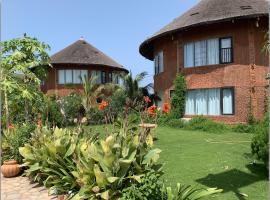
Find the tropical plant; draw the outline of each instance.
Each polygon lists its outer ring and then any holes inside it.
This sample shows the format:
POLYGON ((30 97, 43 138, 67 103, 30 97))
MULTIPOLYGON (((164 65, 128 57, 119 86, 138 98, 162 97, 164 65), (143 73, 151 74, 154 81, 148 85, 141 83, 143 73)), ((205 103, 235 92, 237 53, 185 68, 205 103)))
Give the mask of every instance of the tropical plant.
POLYGON ((93 199, 97 198, 104 199, 117 199, 122 196, 120 191, 134 183, 140 182, 142 177, 148 170, 153 169, 158 170, 160 169, 160 165, 155 164, 159 157, 160 149, 150 149, 153 142, 151 135, 144 141, 141 134, 133 129, 126 128, 126 123, 122 123, 122 126, 120 130, 114 134, 109 135, 105 140, 92 141, 92 142, 83 141, 80 146, 79 162, 77 164, 78 171, 74 174, 80 184, 81 188, 79 192, 72 199, 93 199))
POLYGON ((6 125, 7 129, 10 121, 10 116, 9 103, 12 99, 13 102, 17 97, 24 100, 24 105, 25 121, 29 121, 29 103, 39 98, 40 93, 36 93, 39 89, 40 82, 40 78, 45 75, 45 70, 41 67, 37 67, 34 74, 30 67, 43 66, 50 66, 49 61, 49 56, 46 51, 50 48, 47 44, 40 42, 35 38, 28 37, 26 34, 22 38, 18 38, 7 41, 1 42, 1 52, 2 50, 1 59, 0 82, 0 90, 3 95, 6 125))
POLYGON ((41 182, 48 188, 50 194, 64 194, 70 191, 77 191, 79 186, 75 178, 71 172, 76 171, 76 164, 73 155, 76 149, 79 138, 79 134, 70 132, 70 131, 64 129, 60 129, 56 128, 53 132, 45 127, 36 130, 35 134, 32 139, 31 143, 27 144, 19 149, 20 153, 24 158, 24 163, 22 166, 29 168, 25 171, 25 175, 30 177, 35 181, 41 182))
POLYGON ((92 76, 89 78, 85 77, 82 77, 83 88, 82 99, 82 104, 84 107, 86 113, 89 113, 90 109, 94 107, 96 104, 97 98, 102 94, 101 92, 103 88, 103 86, 97 84, 97 78, 96 76, 92 76))
POLYGON ((177 118, 181 118, 184 116, 185 110, 186 89, 186 81, 184 75, 180 74, 179 73, 174 81, 174 92, 172 96, 171 103, 171 107, 172 115, 176 116, 174 117, 177 118))
POLYGON ((199 189, 195 187, 188 185, 184 185, 179 183, 177 184, 177 188, 174 192, 171 187, 166 187, 165 192, 165 198, 163 199, 170 200, 196 200, 204 198, 209 196, 215 194, 222 192, 222 189, 213 188, 203 189, 199 189))

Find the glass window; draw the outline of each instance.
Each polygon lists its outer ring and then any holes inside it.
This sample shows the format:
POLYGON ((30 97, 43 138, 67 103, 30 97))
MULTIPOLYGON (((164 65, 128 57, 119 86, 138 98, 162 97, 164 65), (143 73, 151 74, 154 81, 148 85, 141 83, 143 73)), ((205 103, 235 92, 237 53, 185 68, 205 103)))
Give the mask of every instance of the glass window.
POLYGON ((81 74, 80 75, 81 71, 79 70, 73 70, 73 83, 76 84, 80 84, 81 82, 81 78, 80 80, 81 74))
POLYGON ((189 67, 193 67, 194 65, 194 43, 189 43, 185 45, 184 46, 184 67, 188 68, 189 67))
POLYGON ((88 76, 88 70, 81 70, 81 74, 80 77, 81 75, 81 80, 84 80, 86 78, 87 80, 88 76))
POLYGON ((58 70, 58 83, 61 84, 65 84, 65 70, 58 70))
POLYGON ((164 71, 164 60, 163 51, 162 51, 158 53, 157 53, 154 59, 154 69, 155 75, 160 73, 164 71))
POLYGON ((222 92, 223 102, 223 106, 222 110, 224 115, 229 115, 233 114, 233 90, 230 88, 225 88, 227 89, 223 89, 222 92))
POLYGON ((221 107, 222 109, 223 107, 223 112, 222 114, 233 114, 233 106, 232 89, 223 89, 216 88, 212 89, 205 89, 191 90, 187 91, 186 100, 186 104, 185 113, 188 115, 206 115, 217 116, 221 114, 221 107), (222 90, 223 97, 221 97, 221 92, 222 90))
POLYGON ((198 66, 213 65, 217 64, 230 63, 232 62, 232 38, 215 38, 213 39, 212 39, 200 41, 188 43, 184 45, 184 67, 186 68, 198 66))
POLYGON ((72 70, 65 70, 65 83, 68 84, 73 83, 72 76, 72 70))
POLYGON ((195 42, 195 59, 194 57, 195 66, 203 66, 207 64, 206 51, 206 40, 203 41, 195 42))
POLYGON ((207 40, 207 63, 208 65, 219 64, 219 39, 209 39, 211 40, 207 40))
POLYGON ((102 83, 106 83, 106 72, 102 71, 102 83))
POLYGON ((220 41, 221 46, 220 49, 220 53, 221 63, 231 63, 232 61, 232 39, 230 38, 224 38, 220 39, 220 41))

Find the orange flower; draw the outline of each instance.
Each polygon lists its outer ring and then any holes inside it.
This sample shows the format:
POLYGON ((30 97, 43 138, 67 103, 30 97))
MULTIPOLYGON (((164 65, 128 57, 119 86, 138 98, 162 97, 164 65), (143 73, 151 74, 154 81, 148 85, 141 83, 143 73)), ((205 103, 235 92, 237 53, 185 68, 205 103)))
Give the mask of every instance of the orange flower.
POLYGON ((162 112, 168 114, 170 111, 170 105, 168 103, 164 103, 162 108, 162 112))
POLYGON ((8 127, 8 129, 13 129, 15 127, 11 124, 9 124, 8 127))
POLYGON ((108 107, 108 103, 106 101, 102 100, 102 101, 98 107, 98 109, 102 111, 107 107, 108 107))
POLYGON ((37 122, 38 127, 41 127, 42 125, 42 120, 39 119, 37 122))
POLYGON ((149 97, 147 96, 145 96, 143 97, 145 102, 148 103, 152 102, 151 101, 149 97))
POLYGON ((157 107, 154 105, 152 105, 152 106, 148 108, 148 114, 151 116, 157 115, 156 114, 157 107))

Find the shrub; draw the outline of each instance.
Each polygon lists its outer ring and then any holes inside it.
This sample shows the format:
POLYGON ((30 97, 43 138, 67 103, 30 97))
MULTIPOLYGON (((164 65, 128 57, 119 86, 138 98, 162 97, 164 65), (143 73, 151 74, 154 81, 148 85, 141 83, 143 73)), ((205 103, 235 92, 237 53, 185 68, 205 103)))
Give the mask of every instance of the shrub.
POLYGON ((202 116, 195 116, 197 117, 193 117, 189 122, 185 123, 184 128, 188 130, 204 131, 205 132, 220 133, 225 132, 229 130, 229 127, 226 125, 225 124, 212 121, 212 120, 202 116))
POLYGON ((144 177, 142 178, 140 183, 134 184, 133 184, 129 187, 125 188, 122 192, 122 198, 120 199, 127 200, 140 200, 138 199, 145 200, 160 200, 162 199, 162 195, 163 183, 160 179, 161 174, 153 170, 150 170, 150 171, 146 173, 144 177))
POLYGON ((184 116, 185 108, 186 89, 186 81, 184 76, 180 74, 179 74, 174 81, 174 88, 175 88, 174 92, 172 96, 171 105, 171 111, 175 118, 181 118, 184 116))
POLYGON ((269 143, 268 139, 269 133, 269 119, 268 115, 256 126, 255 133, 255 134, 252 140, 251 146, 252 154, 256 156, 257 158, 258 159, 262 161, 266 164, 267 168, 269 167, 269 143))
POLYGON ((104 116, 105 118, 104 112, 100 110, 96 107, 92 107, 92 109, 91 107, 88 113, 86 113, 86 114, 88 121, 88 123, 94 125, 103 124, 104 122, 104 116))
POLYGON ((2 146, 3 156, 3 160, 14 159, 19 163, 23 162, 22 161, 22 157, 19 152, 19 148, 23 146, 24 146, 24 144, 28 142, 31 137, 31 133, 34 131, 35 127, 35 125, 30 123, 24 123, 26 124, 19 125, 15 125, 14 128, 10 128, 9 131, 7 130, 4 131, 2 146))
POLYGON ((184 126, 184 122, 180 119, 172 119, 168 122, 168 126, 174 128, 183 128, 184 126))
POLYGON ((113 115, 116 117, 121 115, 123 111, 123 107, 126 103, 126 96, 124 92, 125 91, 120 90, 113 93, 113 95, 111 97, 110 109, 113 115))
POLYGON ((149 170, 154 169, 158 170, 160 167, 155 164, 159 157, 160 149, 151 149, 152 138, 149 134, 145 139, 144 133, 135 131, 126 127, 126 122, 123 122, 122 127, 118 132, 108 135, 105 140, 97 138, 96 136, 89 138, 89 133, 83 133, 71 132, 67 130, 56 128, 53 132, 46 129, 37 129, 36 134, 30 144, 26 144, 23 148, 20 148, 20 152, 24 159, 24 166, 27 166, 26 175, 31 177, 38 181, 43 182, 46 187, 50 188, 49 191, 57 194, 70 193, 74 195, 73 199, 116 199, 122 195, 120 191, 134 183, 140 182, 141 177, 149 170))
POLYGON ((45 121, 47 125, 51 127, 57 126, 58 127, 62 127, 66 125, 66 122, 64 116, 61 112, 60 101, 56 99, 52 99, 47 102, 47 112, 43 113, 43 116, 42 116, 44 123, 45 121))
POLYGON ((84 114, 84 109, 82 105, 81 95, 77 93, 71 93, 71 94, 65 97, 62 97, 60 101, 61 103, 61 107, 63 111, 66 121, 67 122, 65 123, 72 124, 74 119, 77 118, 81 118, 83 117, 85 113, 84 114))
POLYGON ((244 124, 238 124, 233 126, 232 127, 232 131, 238 133, 254 133, 256 125, 244 124))

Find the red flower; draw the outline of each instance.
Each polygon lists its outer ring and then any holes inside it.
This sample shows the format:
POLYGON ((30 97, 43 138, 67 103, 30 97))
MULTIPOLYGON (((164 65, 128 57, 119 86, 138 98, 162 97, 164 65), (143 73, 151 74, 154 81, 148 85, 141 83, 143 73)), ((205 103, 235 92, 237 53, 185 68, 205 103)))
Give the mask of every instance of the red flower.
POLYGON ((156 114, 157 107, 154 105, 152 105, 152 106, 148 108, 148 114, 151 116, 157 115, 156 114))
POLYGON ((162 112, 168 114, 170 111, 170 105, 168 103, 164 103, 162 108, 162 112))
POLYGON ((102 111, 107 107, 108 107, 108 103, 106 101, 102 100, 103 101, 99 104, 98 109, 102 111))
POLYGON ((9 124, 8 127, 8 129, 13 129, 15 127, 11 124, 9 124))
POLYGON ((149 97, 147 96, 145 96, 143 97, 145 102, 148 103, 152 102, 151 101, 149 97))
POLYGON ((39 119, 37 122, 37 126, 40 127, 42 126, 42 120, 39 119))

